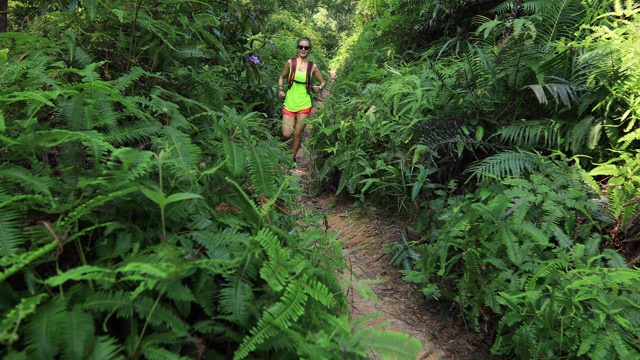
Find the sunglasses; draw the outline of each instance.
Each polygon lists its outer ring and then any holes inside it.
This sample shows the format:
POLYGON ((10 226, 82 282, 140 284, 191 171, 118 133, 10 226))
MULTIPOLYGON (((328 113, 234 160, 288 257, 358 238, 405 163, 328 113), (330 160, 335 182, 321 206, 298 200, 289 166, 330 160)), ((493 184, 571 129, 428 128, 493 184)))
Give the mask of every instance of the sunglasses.
POLYGON ((301 50, 309 50, 310 48, 310 46, 308 46, 298 45, 298 49, 301 50))

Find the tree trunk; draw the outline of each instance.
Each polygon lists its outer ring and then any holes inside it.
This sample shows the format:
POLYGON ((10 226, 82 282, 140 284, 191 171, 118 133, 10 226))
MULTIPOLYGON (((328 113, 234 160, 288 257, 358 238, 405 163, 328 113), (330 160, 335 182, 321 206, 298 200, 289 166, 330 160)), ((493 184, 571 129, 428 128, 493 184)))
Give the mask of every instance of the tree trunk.
POLYGON ((7 30, 8 24, 7 20, 8 0, 0 0, 0 33, 6 32, 7 30))

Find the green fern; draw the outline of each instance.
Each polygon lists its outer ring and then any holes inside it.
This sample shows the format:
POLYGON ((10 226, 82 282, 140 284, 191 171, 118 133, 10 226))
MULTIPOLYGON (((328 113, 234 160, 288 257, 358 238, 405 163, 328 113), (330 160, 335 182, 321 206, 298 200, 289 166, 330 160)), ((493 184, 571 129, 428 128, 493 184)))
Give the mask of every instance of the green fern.
MULTIPOLYGON (((61 353, 63 346, 64 348, 62 337, 64 334, 63 330, 67 324, 66 318, 67 314, 65 310, 66 302, 58 298, 40 307, 38 312, 33 316, 25 327, 27 335, 25 338, 26 348, 27 352, 31 358, 38 359, 50 359, 54 358, 61 353)), ((82 335, 71 333, 73 335, 82 335)))
POLYGON ((538 27, 540 33, 540 37, 539 41, 544 45, 548 45, 563 38, 568 39, 573 38, 572 30, 576 28, 578 24, 582 21, 583 7, 581 1, 571 0, 560 0, 549 4, 550 6, 543 7, 535 14, 541 17, 540 25, 538 27))
POLYGON ((246 326, 250 325, 251 313, 253 309, 252 304, 255 300, 251 284, 248 282, 252 277, 250 272, 242 275, 248 277, 246 281, 239 275, 226 277, 226 281, 221 288, 219 294, 220 309, 222 310, 222 318, 239 325, 246 326))
POLYGON ((24 189, 34 193, 40 194, 51 198, 52 196, 50 188, 55 182, 54 180, 46 176, 40 176, 28 171, 22 167, 8 164, 4 164, 0 169, 0 179, 19 185, 24 189))
POLYGON ((143 353, 144 357, 150 360, 187 360, 191 358, 185 356, 181 356, 169 350, 159 347, 153 347, 149 346, 144 348, 143 353))
POLYGON ((130 318, 135 314, 142 319, 147 319, 151 325, 158 326, 162 325, 167 328, 171 328, 177 336, 185 336, 188 332, 188 328, 184 323, 182 319, 169 308, 162 304, 156 304, 152 298, 145 296, 139 296, 132 300, 129 293, 122 291, 116 291, 114 292, 99 292, 87 297, 86 303, 82 304, 81 308, 94 312, 103 312, 109 315, 114 314, 120 318, 130 318))
POLYGON ((265 311, 255 327, 250 332, 250 336, 246 337, 240 345, 239 349, 234 354, 234 359, 244 359, 259 345, 278 334, 279 330, 287 328, 304 313, 304 305, 307 299, 307 294, 299 287, 297 283, 289 283, 284 290, 280 300, 265 311))
POLYGON ((8 266, 0 274, 0 281, 3 281, 26 267, 31 266, 35 263, 36 260, 54 251, 55 249, 60 247, 60 243, 57 238, 35 250, 26 252, 16 255, 3 257, 0 263, 4 266, 8 266))
MULTIPOLYGON (((6 313, 0 324, 0 343, 9 346, 18 340, 19 338, 17 331, 26 318, 32 314, 37 310, 37 306, 48 296, 45 294, 38 294, 40 295, 20 299, 20 303, 6 313)), ((7 291, 9 289, 3 289, 3 291, 7 291)))
POLYGON ((492 157, 487 158, 469 167, 467 171, 473 177, 480 179, 491 178, 493 177, 501 179, 512 176, 517 177, 534 170, 540 163, 538 157, 531 153, 517 151, 509 151, 496 154, 492 157))
POLYGON ((251 184, 254 188, 254 193, 257 198, 263 197, 272 198, 276 193, 276 189, 275 176, 273 175, 274 163, 273 159, 268 156, 269 153, 261 152, 255 147, 250 146, 246 149, 247 153, 246 160, 249 166, 248 171, 251 178, 251 184))
POLYGON ((88 358, 88 359, 93 360, 124 360, 125 358, 122 354, 123 350, 122 346, 118 345, 116 339, 106 336, 101 336, 95 338, 95 343, 88 358))
POLYGON ((60 330, 64 329, 61 343, 62 347, 62 356, 67 359, 85 359, 87 350, 92 348, 95 340, 94 336, 95 330, 93 321, 93 317, 89 314, 76 310, 72 310, 65 313, 64 317, 64 321, 60 330))
POLYGON ((161 146, 167 150, 167 153, 164 164, 170 168, 175 176, 181 179, 195 179, 196 175, 195 171, 200 158, 200 148, 196 146, 188 135, 181 131, 171 126, 164 126, 162 130, 165 136, 162 141, 161 146))
POLYGON ((105 140, 113 145, 119 146, 126 145, 131 145, 146 144, 154 137, 159 134, 161 128, 160 124, 154 121, 150 121, 140 120, 121 127, 113 127, 106 133, 105 140))
POLYGON ((18 254, 21 245, 25 244, 27 240, 24 233, 20 229, 20 224, 21 220, 24 216, 24 211, 17 209, 10 210, 10 207, 0 206, 2 210, 2 214, 0 214, 0 233, 2 233, 2 237, 0 240, 0 257, 6 257, 18 254))
POLYGON ((389 331, 376 333, 369 337, 365 336, 361 341, 362 345, 372 350, 377 354, 386 359, 415 359, 422 348, 422 344, 416 339, 409 336, 410 335, 389 331))

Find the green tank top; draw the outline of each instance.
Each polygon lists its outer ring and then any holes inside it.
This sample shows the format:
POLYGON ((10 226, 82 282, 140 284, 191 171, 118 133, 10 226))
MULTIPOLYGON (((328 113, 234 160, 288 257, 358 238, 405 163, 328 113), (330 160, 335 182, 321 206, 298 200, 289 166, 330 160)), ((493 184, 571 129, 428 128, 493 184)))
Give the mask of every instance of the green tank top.
POLYGON ((307 92, 305 82, 306 84, 306 75, 307 67, 306 65, 302 67, 298 65, 296 68, 296 72, 294 76, 294 81, 290 89, 288 89, 284 102, 284 108, 292 112, 297 112, 301 110, 311 108, 312 104, 311 96, 307 92))

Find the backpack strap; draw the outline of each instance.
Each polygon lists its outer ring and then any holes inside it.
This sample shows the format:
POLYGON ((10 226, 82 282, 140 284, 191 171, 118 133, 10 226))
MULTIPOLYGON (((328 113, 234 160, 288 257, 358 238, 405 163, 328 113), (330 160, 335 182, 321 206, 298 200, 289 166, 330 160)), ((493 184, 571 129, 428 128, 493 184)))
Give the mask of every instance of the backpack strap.
POLYGON ((297 60, 294 56, 294 58, 291 58, 291 67, 289 77, 288 87, 289 89, 291 88, 294 81, 295 74, 296 70, 297 60))
POLYGON ((314 64, 313 62, 309 61, 308 60, 308 65, 306 75, 306 86, 307 92, 310 92, 311 90, 311 77, 314 64))

